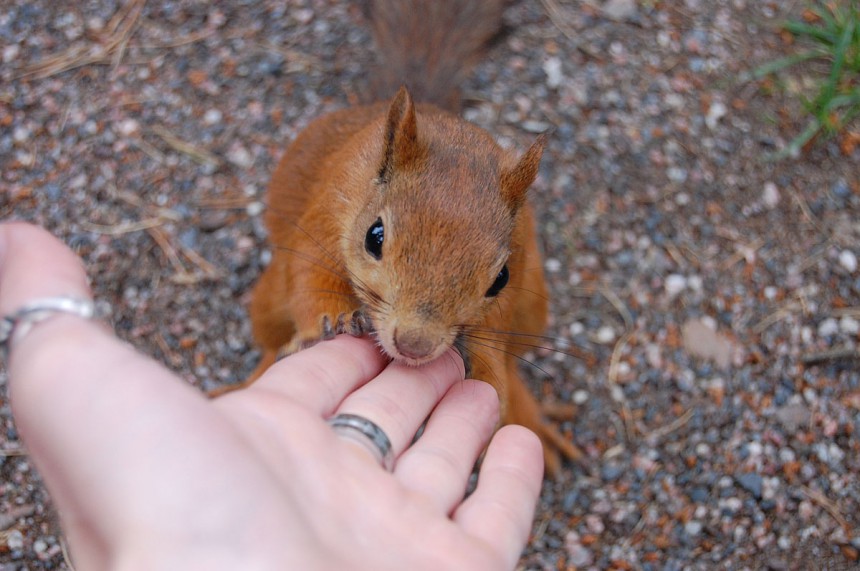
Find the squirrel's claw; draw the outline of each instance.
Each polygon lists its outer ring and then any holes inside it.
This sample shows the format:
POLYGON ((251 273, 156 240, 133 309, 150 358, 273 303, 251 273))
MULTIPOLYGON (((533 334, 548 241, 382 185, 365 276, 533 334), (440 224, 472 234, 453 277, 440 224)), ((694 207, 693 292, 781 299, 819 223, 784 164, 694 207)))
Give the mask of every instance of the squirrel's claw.
POLYGON ((323 315, 320 321, 319 335, 311 336, 296 334, 289 343, 282 347, 277 356, 276 361, 314 345, 321 341, 333 339, 336 335, 345 333, 355 337, 360 337, 372 331, 372 326, 369 319, 362 310, 356 310, 351 313, 341 312, 334 321, 331 316, 327 314, 323 315))
POLYGON ((339 314, 333 325, 331 319, 328 315, 323 316, 322 321, 322 333, 321 338, 324 340, 330 340, 336 335, 345 333, 355 337, 359 337, 370 332, 369 321, 362 310, 355 310, 350 314, 343 312, 339 314))

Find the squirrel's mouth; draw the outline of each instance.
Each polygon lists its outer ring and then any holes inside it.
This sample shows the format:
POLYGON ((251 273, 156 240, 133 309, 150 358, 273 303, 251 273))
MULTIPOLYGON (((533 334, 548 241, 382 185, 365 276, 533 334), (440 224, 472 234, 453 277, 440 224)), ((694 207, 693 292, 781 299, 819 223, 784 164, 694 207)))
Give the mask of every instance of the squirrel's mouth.
MULTIPOLYGON (((415 367, 426 365, 443 355, 452 346, 458 343, 458 336, 452 335, 446 331, 441 332, 429 325, 423 325, 419 327, 409 327, 401 325, 396 322, 388 324, 385 320, 376 322, 377 327, 373 330, 378 344, 386 355, 396 362, 415 367)), ((457 347, 458 352, 464 353, 461 348, 457 347)))
POLYGON ((452 342, 448 343, 440 341, 425 349, 419 342, 419 347, 424 354, 416 355, 415 347, 411 347, 405 351, 398 345, 396 332, 387 337, 378 330, 373 331, 378 344, 384 353, 394 361, 403 364, 416 367, 425 365, 440 357, 451 347, 460 355, 464 363, 466 378, 471 375, 471 361, 465 338, 461 333, 457 333, 452 342))

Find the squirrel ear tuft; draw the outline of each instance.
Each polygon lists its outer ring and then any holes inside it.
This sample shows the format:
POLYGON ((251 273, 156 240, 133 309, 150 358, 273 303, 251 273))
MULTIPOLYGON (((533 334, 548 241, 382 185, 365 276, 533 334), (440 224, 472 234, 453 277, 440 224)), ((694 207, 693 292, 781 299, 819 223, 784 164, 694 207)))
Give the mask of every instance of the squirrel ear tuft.
POLYGON ((548 138, 546 134, 541 134, 531 146, 513 167, 503 169, 500 181, 501 192, 503 197, 508 203, 512 211, 516 211, 524 202, 528 188, 533 183, 537 176, 543 152, 548 138))
POLYGON ((379 179, 384 182, 388 181, 392 172, 398 168, 406 165, 414 159, 418 153, 417 126, 414 103, 408 90, 404 86, 399 89, 389 108, 385 128, 385 146, 382 165, 379 174, 379 179))

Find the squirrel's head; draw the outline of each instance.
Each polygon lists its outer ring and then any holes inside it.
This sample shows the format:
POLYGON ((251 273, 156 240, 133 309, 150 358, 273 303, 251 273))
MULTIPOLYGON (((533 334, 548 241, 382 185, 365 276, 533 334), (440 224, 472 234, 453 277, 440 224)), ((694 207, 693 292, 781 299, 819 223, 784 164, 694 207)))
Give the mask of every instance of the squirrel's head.
POLYGON ((431 361, 443 353, 466 327, 476 324, 504 294, 506 286, 520 277, 511 273, 523 269, 509 267, 509 258, 519 245, 511 241, 528 188, 535 179, 545 143, 542 135, 519 160, 497 145, 486 132, 452 116, 433 111, 418 117, 409 93, 403 87, 392 102, 383 126, 376 176, 365 182, 373 187, 343 238, 348 270, 356 294, 362 302, 385 352, 396 360, 416 365, 431 361))

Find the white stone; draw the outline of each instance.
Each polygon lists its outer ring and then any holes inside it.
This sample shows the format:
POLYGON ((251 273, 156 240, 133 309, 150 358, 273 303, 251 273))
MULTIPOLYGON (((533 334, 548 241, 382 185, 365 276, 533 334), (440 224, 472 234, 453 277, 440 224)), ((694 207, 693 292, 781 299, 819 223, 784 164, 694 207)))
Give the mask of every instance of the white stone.
POLYGON ((208 110, 204 113, 203 120, 204 124, 209 125, 213 125, 217 124, 221 122, 223 118, 223 114, 220 110, 212 108, 208 110))
POLYGON ((762 452, 762 446, 758 441, 753 441, 748 444, 747 449, 751 457, 757 457, 761 456, 762 452))
POLYGON ((602 344, 608 344, 614 341, 616 337, 616 334, 614 330, 611 326, 601 326, 597 331, 595 335, 595 342, 602 344))
POLYGON ((610 18, 616 20, 623 20, 631 18, 636 14, 637 6, 637 2, 633 0, 608 0, 603 6, 604 14, 610 18))
POLYGON ((686 288, 687 284, 687 280, 685 276, 678 274, 671 274, 665 278, 664 286, 666 293, 670 298, 674 298, 686 288))
POLYGON ((775 208, 778 204, 780 200, 780 195, 778 187, 772 182, 769 181, 765 183, 763 190, 762 199, 763 204, 769 209, 775 208))
POLYGON ((260 201, 256 201, 249 203, 246 207, 246 211, 249 216, 254 217, 258 216, 264 211, 265 207, 264 203, 260 201))
POLYGON ((584 390, 578 390, 573 393, 572 398, 574 404, 578 405, 582 405, 588 400, 590 396, 588 392, 584 390))
POLYGON ((235 145, 227 152, 227 157, 230 162, 242 168, 248 168, 252 166, 254 162, 254 159, 251 153, 245 148, 239 145, 235 145))
POLYGON ((703 526, 701 522, 695 520, 691 520, 685 524, 684 530, 687 535, 692 537, 696 537, 702 532, 703 526))
POLYGON ((138 121, 134 119, 129 119, 122 120, 118 125, 118 131, 120 135, 126 136, 130 136, 135 134, 140 131, 140 125, 138 121))
POLYGON ((562 69, 562 60, 557 57, 550 57, 543 63, 543 69, 547 77, 546 83, 549 88, 556 88, 560 86, 564 79, 564 75, 562 69))
POLYGON ((13 132, 13 141, 19 143, 23 143, 29 139, 31 134, 30 130, 23 126, 16 126, 13 132))
POLYGON ((710 106, 705 118, 705 122, 709 129, 713 130, 717 127, 719 120, 725 116, 728 110, 723 102, 715 101, 710 106))
POLYGON ((701 292, 703 288, 703 280, 701 276, 697 275, 692 275, 687 278, 687 285, 692 291, 697 292, 701 292))
POLYGON ((847 271, 852 273, 857 270, 857 266, 858 264, 856 255, 850 250, 844 250, 839 253, 839 262, 842 267, 847 271))
POLYGON ((18 57, 20 51, 20 47, 16 44, 9 44, 3 48, 2 57, 3 63, 9 63, 18 57))
POLYGON ((24 546, 24 538, 23 534, 20 530, 14 529, 7 533, 6 538, 6 544, 9 549, 13 551, 20 551, 24 546))
POLYGON ((832 318, 827 318, 820 323, 818 327, 818 335, 821 337, 826 337, 834 335, 839 332, 839 324, 836 319, 832 318))
POLYGON ((851 316, 847 315, 841 318, 839 323, 839 327, 842 332, 846 334, 853 335, 857 335, 860 331, 860 321, 859 321, 851 316))
POLYGON ((545 268, 547 272, 552 273, 556 273, 561 270, 562 264, 558 259, 554 258, 547 258, 545 261, 545 268))

